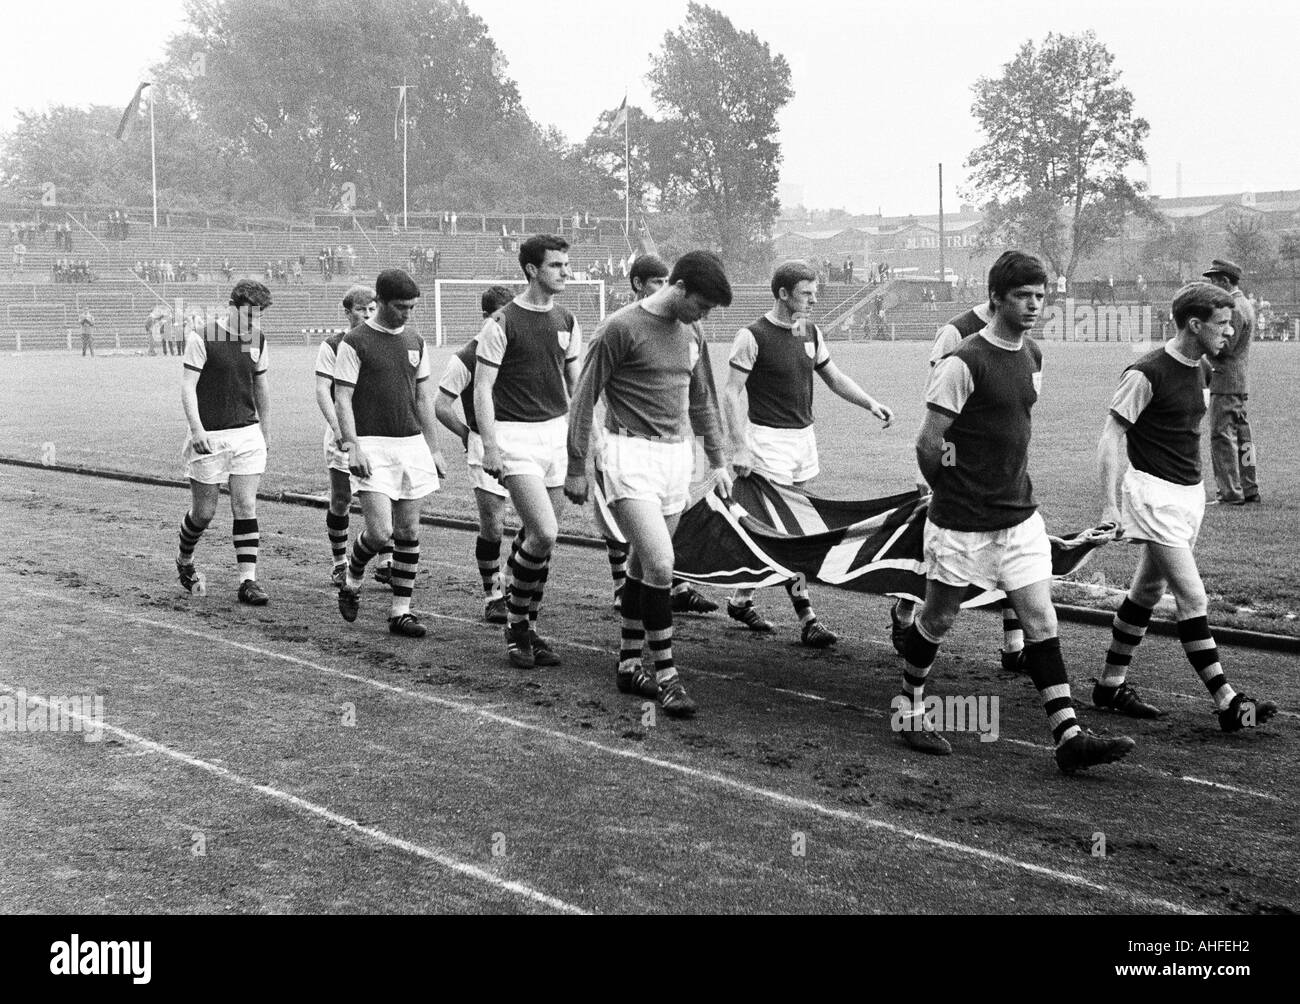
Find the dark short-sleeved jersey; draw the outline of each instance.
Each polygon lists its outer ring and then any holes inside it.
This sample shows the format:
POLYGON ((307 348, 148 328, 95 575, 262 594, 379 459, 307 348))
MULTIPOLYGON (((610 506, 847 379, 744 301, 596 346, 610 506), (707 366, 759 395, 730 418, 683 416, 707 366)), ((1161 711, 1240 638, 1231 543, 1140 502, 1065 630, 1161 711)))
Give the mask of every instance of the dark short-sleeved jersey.
POLYGON ((565 373, 567 364, 577 360, 581 342, 579 326, 573 314, 557 304, 544 311, 525 305, 517 299, 507 304, 486 320, 477 338, 477 362, 499 370, 493 389, 494 417, 499 421, 540 422, 566 415, 570 406, 565 373))
POLYGON ((467 426, 474 434, 479 432, 473 401, 474 387, 474 378, 477 362, 477 339, 473 339, 454 353, 447 363, 439 381, 439 391, 451 397, 459 397, 467 426))
POLYGON ((199 374, 196 391, 200 420, 205 430, 212 431, 241 428, 257 424, 258 418, 253 382, 267 372, 268 363, 265 337, 256 323, 249 333, 232 333, 222 320, 207 321, 201 330, 187 334, 183 362, 184 367, 199 374))
POLYGON ((1204 372, 1198 361, 1181 356, 1170 343, 1145 355, 1125 369, 1109 410, 1127 429, 1126 446, 1129 462, 1136 469, 1177 485, 1195 485, 1202 481, 1201 458, 1201 423, 1206 410, 1204 372))
POLYGON ((927 408, 955 418, 945 435, 945 448, 939 475, 935 479, 928 519, 938 526, 955 531, 996 531, 1020 524, 1037 510, 1028 469, 1032 406, 1037 402, 1042 370, 1041 350, 1033 340, 1025 336, 1018 348, 1007 347, 984 331, 961 342, 955 351, 936 366, 926 397, 927 408))
POLYGON ((430 377, 430 363, 423 338, 406 328, 396 331, 381 330, 365 321, 345 335, 338 347, 334 381, 340 385, 353 387, 352 407, 357 436, 408 437, 423 433, 417 408, 418 384, 430 377))
POLYGON ((729 363, 732 368, 749 374, 745 385, 748 401, 748 419, 752 424, 771 428, 802 429, 812 425, 813 374, 830 362, 829 350, 816 324, 808 320, 797 327, 778 324, 767 315, 738 332, 733 342, 729 363))

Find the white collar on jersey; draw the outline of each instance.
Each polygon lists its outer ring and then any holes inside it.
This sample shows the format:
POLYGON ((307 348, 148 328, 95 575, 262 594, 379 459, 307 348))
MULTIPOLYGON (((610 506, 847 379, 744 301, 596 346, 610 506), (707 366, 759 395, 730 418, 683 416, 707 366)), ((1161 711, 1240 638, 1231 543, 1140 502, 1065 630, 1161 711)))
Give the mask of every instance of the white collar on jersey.
POLYGON ((1184 355, 1175 348, 1175 341, 1172 339, 1165 343, 1164 347, 1167 354, 1182 364, 1188 367, 1197 367, 1201 364, 1199 359, 1194 359, 1184 355))
POLYGON ((395 334, 400 334, 404 331, 405 325, 395 329, 387 328, 379 324, 372 318, 367 318, 363 323, 382 333, 395 334))
POLYGON ((778 319, 774 311, 768 311, 763 317, 777 327, 793 332, 795 331, 795 324, 791 322, 784 322, 778 319))

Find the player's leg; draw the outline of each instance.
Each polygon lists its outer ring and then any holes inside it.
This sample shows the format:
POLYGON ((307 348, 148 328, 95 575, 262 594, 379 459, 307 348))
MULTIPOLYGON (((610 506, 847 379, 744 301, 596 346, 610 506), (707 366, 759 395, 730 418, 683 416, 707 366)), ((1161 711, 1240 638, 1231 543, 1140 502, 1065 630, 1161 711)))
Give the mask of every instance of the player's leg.
POLYGON ((257 565, 260 543, 260 530, 256 510, 257 493, 261 474, 232 474, 229 482, 230 500, 233 519, 232 534, 239 570, 240 582, 238 597, 241 603, 259 606, 268 603, 268 597, 264 589, 257 581, 257 565))
POLYGON ((621 609, 627 579, 628 547, 626 542, 620 541, 609 535, 602 536, 606 546, 607 559, 610 569, 613 588, 613 597, 612 604, 615 610, 621 609))
POLYGON ((696 707, 683 688, 673 657, 673 614, 670 594, 674 556, 672 537, 679 515, 664 518, 661 501, 629 498, 615 502, 617 517, 629 540, 629 584, 638 583, 646 654, 652 661, 658 699, 665 713, 675 717, 689 717, 695 713, 696 707))
POLYGON ((419 498, 396 500, 391 504, 393 553, 391 579, 392 594, 389 621, 390 633, 411 637, 423 637, 427 630, 414 616, 411 611, 414 584, 419 562, 419 517, 424 495, 419 498))
POLYGON ((1214 701, 1222 730, 1231 732, 1263 723, 1276 714, 1277 706, 1272 702, 1258 701, 1236 691, 1229 685, 1219 660, 1218 650, 1208 623, 1208 600, 1191 548, 1149 543, 1147 548, 1153 562, 1167 581, 1175 599, 1178 621, 1176 628, 1187 657, 1214 701))
POLYGON ((507 497, 475 485, 474 494, 478 512, 479 534, 475 543, 475 557, 484 593, 484 620, 490 623, 506 624, 506 608, 504 583, 500 568, 500 554, 503 532, 503 516, 507 497))
POLYGON ((350 475, 331 466, 328 470, 330 485, 330 497, 326 517, 327 533, 331 551, 332 566, 331 581, 336 588, 342 585, 346 578, 347 557, 350 523, 350 510, 352 495, 352 487, 350 475))
POLYGON ((358 494, 364 517, 364 528, 354 539, 350 553, 345 583, 339 588, 338 603, 341 616, 348 622, 355 621, 359 610, 359 601, 366 565, 375 557, 381 546, 391 538, 393 533, 393 499, 384 492, 362 487, 358 494))
POLYGON ((523 526, 525 538, 510 559, 511 576, 507 604, 507 653, 512 665, 521 668, 532 668, 536 665, 529 628, 533 594, 548 563, 559 531, 551 496, 540 474, 506 474, 503 479, 523 526))
POLYGON ((1023 629, 1013 605, 1005 597, 1000 604, 1004 640, 1000 652, 1002 668, 1009 672, 1024 672, 1023 662, 1024 636, 1023 629))
MULTIPOLYGON (((529 602, 529 634, 536 666, 559 666, 561 662, 548 640, 539 634, 537 625, 542 605, 545 587, 549 577, 552 558, 548 557, 537 578, 529 602)), ((564 504, 563 483, 559 485, 546 485, 553 513, 558 513, 564 504)), ((521 535, 512 551, 516 552, 525 539, 521 535)))
POLYGON ((193 557, 199 539, 214 518, 219 498, 219 484, 201 482, 191 478, 191 506, 183 518, 179 534, 179 547, 176 561, 177 573, 181 586, 188 591, 202 594, 205 590, 203 578, 196 570, 193 557))
POLYGON ((1137 746, 1129 737, 1101 737, 1081 729, 1074 712, 1070 686, 1057 632, 1057 618, 1051 599, 1051 580, 1049 576, 1038 581, 1007 592, 1025 631, 1024 668, 1039 693, 1055 743, 1055 759, 1062 772, 1069 774, 1077 770, 1122 759, 1137 746))
POLYGON ((1129 590, 1112 620, 1112 640, 1106 655, 1101 679, 1097 681, 1093 691, 1093 703, 1098 709, 1115 711, 1136 718, 1157 718, 1164 715, 1164 711, 1142 700, 1126 679, 1133 655, 1148 629, 1154 608, 1163 596, 1166 585, 1165 577, 1149 551, 1150 544, 1143 544, 1140 557, 1129 590))
POLYGON ((672 609, 676 613, 709 614, 718 611, 718 604, 709 599, 689 582, 674 575, 671 590, 672 609))
POLYGON ((906 661, 901 693, 893 702, 897 720, 901 725, 900 733, 907 744, 918 751, 934 755, 948 755, 952 750, 947 741, 926 725, 923 713, 924 689, 942 639, 951 630, 969 586, 950 584, 931 578, 927 580, 925 602, 904 633, 901 653, 906 661))

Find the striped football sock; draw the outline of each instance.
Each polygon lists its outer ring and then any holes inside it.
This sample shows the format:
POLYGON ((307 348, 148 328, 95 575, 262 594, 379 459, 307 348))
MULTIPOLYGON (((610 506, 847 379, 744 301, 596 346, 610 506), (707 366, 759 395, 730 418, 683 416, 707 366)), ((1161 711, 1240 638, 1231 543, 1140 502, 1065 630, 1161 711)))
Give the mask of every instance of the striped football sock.
POLYGON ((1112 641, 1106 655, 1102 678, 1099 682, 1101 687, 1115 689, 1124 684, 1134 651, 1141 642, 1148 628, 1153 612, 1151 608, 1140 606, 1130 597, 1125 597, 1112 622, 1112 641))
POLYGON ((336 514, 327 510, 326 522, 328 538, 330 543, 333 565, 337 567, 346 564, 350 520, 348 513, 336 514))
POLYGON ((502 584, 499 564, 501 544, 500 539, 492 540, 479 536, 475 543, 475 558, 482 583, 485 597, 495 599, 502 595, 502 584))
POLYGON ((547 556, 536 556, 529 552, 525 545, 520 545, 510 559, 511 577, 510 588, 507 597, 507 614, 508 624, 512 625, 528 620, 532 596, 535 585, 547 561, 547 556))
POLYGON ((1204 684, 1219 710, 1227 710, 1236 694, 1228 683, 1219 661, 1217 646, 1210 630, 1206 615, 1179 621, 1177 625, 1178 634, 1188 659, 1204 684))
POLYGON ((661 685, 677 677, 672 651, 673 621, 669 588, 649 586, 643 583, 641 597, 646 645, 653 660, 656 680, 661 685))
POLYGON ((191 513, 187 512, 183 520, 179 535, 179 558, 182 564, 192 564, 194 550, 206 526, 200 526, 193 518, 191 513))
POLYGON ((237 519, 233 521, 233 542, 239 568, 240 581, 256 580, 256 567, 260 541, 258 519, 237 519))
POLYGON ((619 659, 619 664, 621 668, 641 659, 646 632, 642 621, 643 611, 642 596, 643 584, 629 575, 623 588, 621 611, 622 616, 619 659))
POLYGON ((419 561, 420 545, 418 539, 403 539, 393 538, 392 578, 390 583, 392 595, 390 616, 395 617, 410 612, 414 584, 419 561))
POLYGON ((1056 746, 1081 732, 1076 719, 1071 699, 1071 692, 1058 638, 1053 637, 1040 642, 1026 643, 1025 648, 1024 667, 1040 694, 1056 746))

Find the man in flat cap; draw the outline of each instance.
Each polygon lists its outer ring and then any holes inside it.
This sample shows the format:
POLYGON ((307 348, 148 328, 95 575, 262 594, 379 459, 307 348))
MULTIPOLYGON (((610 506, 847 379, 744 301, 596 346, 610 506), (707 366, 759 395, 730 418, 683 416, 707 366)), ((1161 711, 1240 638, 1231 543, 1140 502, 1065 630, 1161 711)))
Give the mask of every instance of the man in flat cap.
POLYGON ((1210 358, 1212 369, 1210 380, 1211 408, 1211 455, 1217 487, 1217 499, 1210 504, 1242 505, 1261 502, 1256 477, 1256 461, 1250 426, 1246 414, 1248 353, 1255 329, 1255 314, 1253 306, 1238 285, 1243 274, 1239 265, 1227 260, 1215 258, 1203 276, 1232 295, 1232 334, 1219 354, 1210 358))

